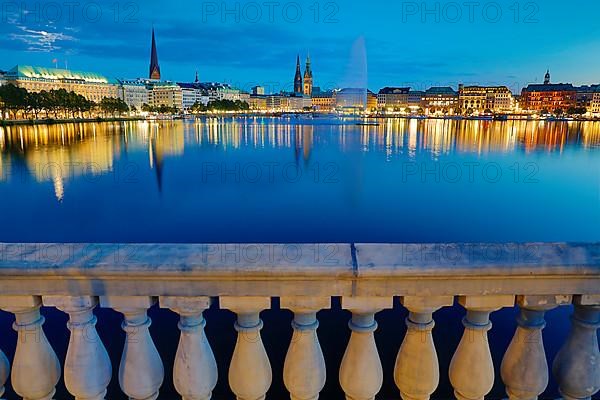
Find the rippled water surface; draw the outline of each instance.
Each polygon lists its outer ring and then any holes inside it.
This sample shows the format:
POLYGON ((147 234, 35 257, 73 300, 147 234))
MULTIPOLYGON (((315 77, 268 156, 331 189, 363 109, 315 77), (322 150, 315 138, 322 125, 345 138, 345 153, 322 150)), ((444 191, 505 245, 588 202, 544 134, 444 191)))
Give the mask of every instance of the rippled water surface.
POLYGON ((0 200, 3 210, 0 221, 0 241, 153 242, 404 242, 493 241, 600 241, 600 123, 584 122, 407 120, 403 119, 380 120, 378 126, 360 126, 351 120, 254 118, 218 118, 187 121, 70 124, 46 126, 0 127, 0 200))

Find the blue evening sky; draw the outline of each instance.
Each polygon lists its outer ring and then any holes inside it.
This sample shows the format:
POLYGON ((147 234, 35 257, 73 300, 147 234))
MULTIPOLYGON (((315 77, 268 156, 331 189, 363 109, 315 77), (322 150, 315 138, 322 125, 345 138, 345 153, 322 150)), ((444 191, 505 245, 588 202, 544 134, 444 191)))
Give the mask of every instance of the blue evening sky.
POLYGON ((52 67, 55 59, 60 67, 98 72, 113 77, 125 78, 146 77, 148 73, 151 26, 156 29, 160 65, 164 80, 192 81, 197 69, 202 81, 224 81, 245 89, 260 83, 272 91, 292 88, 297 53, 303 60, 310 51, 316 86, 328 88, 357 83, 367 77, 370 90, 377 90, 383 86, 411 86, 418 90, 434 85, 451 85, 456 87, 458 83, 506 84, 515 92, 528 83, 541 82, 547 67, 551 69, 553 82, 600 83, 600 2, 587 0, 499 1, 314 1, 167 1, 147 0, 136 2, 126 0, 104 1, 69 0, 48 2, 2 0, 0 32, 0 69, 8 69, 17 64, 30 64, 52 67))

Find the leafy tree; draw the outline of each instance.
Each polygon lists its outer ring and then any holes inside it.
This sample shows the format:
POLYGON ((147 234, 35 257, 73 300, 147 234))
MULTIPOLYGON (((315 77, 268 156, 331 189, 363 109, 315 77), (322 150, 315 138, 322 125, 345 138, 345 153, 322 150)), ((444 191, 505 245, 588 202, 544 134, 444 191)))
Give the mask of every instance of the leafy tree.
POLYGON ((143 103, 141 107, 141 111, 146 112, 154 112, 154 107, 151 106, 146 103, 143 103))
POLYGON ((32 93, 28 93, 27 96, 27 106, 28 110, 33 111, 34 115, 37 120, 39 116, 39 112, 44 109, 44 105, 43 98, 41 94, 41 93, 34 92, 32 93))
POLYGON ((101 100, 100 104, 100 108, 104 113, 108 113, 114 116, 117 113, 121 114, 125 112, 129 111, 129 107, 127 105, 122 99, 118 98, 105 97, 101 100))
POLYGON ((577 107, 571 106, 573 107, 569 107, 566 112, 569 115, 582 115, 586 113, 587 111, 588 110, 584 107, 577 107))
POLYGON ((562 108, 558 108, 554 110, 554 114, 557 116, 559 116, 563 115, 563 110, 562 108))
POLYGON ((2 103, 2 107, 3 113, 7 112, 7 111, 13 114, 13 118, 16 118, 18 112, 27 110, 27 90, 22 88, 17 87, 11 84, 6 85, 0 86, 0 98, 2 103))
POLYGON ((250 109, 249 104, 245 102, 238 100, 234 101, 230 100, 215 100, 208 103, 207 109, 213 111, 246 111, 250 109))
POLYGON ((191 110, 191 112, 196 114, 202 112, 206 112, 208 108, 204 104, 197 102, 195 102, 192 106, 190 110, 191 110))

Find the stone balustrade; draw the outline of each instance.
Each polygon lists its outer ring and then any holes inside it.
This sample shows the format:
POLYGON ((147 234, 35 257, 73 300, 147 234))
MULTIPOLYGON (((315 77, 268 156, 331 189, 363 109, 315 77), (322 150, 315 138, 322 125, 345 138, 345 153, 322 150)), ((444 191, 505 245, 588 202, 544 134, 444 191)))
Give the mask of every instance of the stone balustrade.
POLYGON ((261 311, 271 308, 272 298, 278 298, 280 307, 293 311, 293 334, 283 368, 283 380, 292 400, 316 400, 328 379, 337 379, 348 400, 374 400, 387 374, 393 377, 402 400, 428 400, 439 385, 441 373, 448 376, 457 400, 482 400, 500 378, 510 399, 535 399, 546 390, 552 374, 565 400, 589 399, 600 391, 600 359, 597 331, 600 326, 600 244, 557 244, 319 245, 166 245, 0 244, 0 310, 14 314, 17 343, 12 363, 0 350, 0 398, 8 378, 15 393, 27 400, 52 400, 61 376, 69 393, 77 400, 104 400, 114 367, 96 330, 95 307, 112 308, 120 313, 126 337, 117 376, 123 394, 134 400, 158 399, 163 380, 170 379, 183 400, 207 400, 226 371, 218 371, 213 351, 204 329, 208 322, 202 315, 213 303, 236 314, 237 341, 227 371, 228 384, 238 400, 264 400, 272 382, 272 369, 268 353, 269 343, 263 343, 261 311), (342 308, 351 311, 350 336, 339 370, 326 370, 323 352, 319 341, 317 311, 330 308, 332 297, 340 297, 342 308), (400 346, 393 371, 384 370, 374 338, 378 312, 392 308, 396 297, 408 311, 406 336, 397 338, 400 346), (435 311, 457 303, 465 309, 463 336, 454 352, 448 372, 440 370, 433 334, 435 311), (171 376, 165 376, 165 367, 149 330, 148 310, 155 305, 178 313, 180 337, 171 376), (496 376, 487 337, 491 329, 490 314, 506 307, 519 307, 515 331, 502 361, 500 376, 496 376), (554 308, 573 305, 570 332, 550 368, 541 334, 546 324, 544 314, 554 308), (65 359, 59 359, 45 335, 40 307, 54 307, 67 314, 71 338, 65 359))

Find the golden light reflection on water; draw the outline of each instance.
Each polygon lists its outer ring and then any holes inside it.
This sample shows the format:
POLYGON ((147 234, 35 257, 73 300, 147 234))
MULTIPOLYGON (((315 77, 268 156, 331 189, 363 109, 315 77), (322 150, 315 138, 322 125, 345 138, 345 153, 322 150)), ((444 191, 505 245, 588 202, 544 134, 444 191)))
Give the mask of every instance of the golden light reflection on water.
POLYGON ((528 153, 536 151, 563 152, 568 145, 586 148, 600 147, 600 122, 490 121, 475 121, 399 119, 379 120, 379 125, 357 126, 351 122, 339 125, 339 121, 313 120, 299 124, 297 120, 270 118, 242 118, 236 119, 210 118, 188 122, 177 121, 110 123, 93 123, 0 127, 0 181, 10 179, 15 163, 20 162, 37 182, 52 182, 58 199, 62 199, 66 181, 82 175, 99 175, 113 171, 115 161, 128 152, 147 152, 149 168, 156 169, 160 185, 161 168, 165 158, 171 156, 183 156, 186 146, 213 146, 225 151, 247 148, 293 149, 296 159, 309 160, 315 146, 336 148, 341 151, 379 152, 391 161, 396 154, 406 155, 412 159, 419 152, 427 151, 435 160, 440 154, 457 153, 485 154, 492 152, 508 153, 518 151, 528 153))

